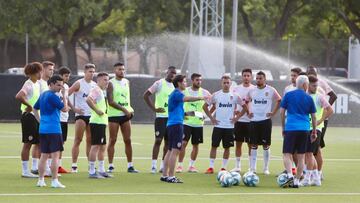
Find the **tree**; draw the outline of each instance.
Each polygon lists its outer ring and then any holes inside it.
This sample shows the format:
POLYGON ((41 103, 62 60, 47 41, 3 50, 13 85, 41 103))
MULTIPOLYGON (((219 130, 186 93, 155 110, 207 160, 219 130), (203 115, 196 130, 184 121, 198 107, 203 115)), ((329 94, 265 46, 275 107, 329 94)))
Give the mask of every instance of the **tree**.
POLYGON ((334 6, 336 11, 341 18, 346 24, 356 38, 360 39, 360 1, 356 0, 341 0, 343 1, 338 1, 334 6))

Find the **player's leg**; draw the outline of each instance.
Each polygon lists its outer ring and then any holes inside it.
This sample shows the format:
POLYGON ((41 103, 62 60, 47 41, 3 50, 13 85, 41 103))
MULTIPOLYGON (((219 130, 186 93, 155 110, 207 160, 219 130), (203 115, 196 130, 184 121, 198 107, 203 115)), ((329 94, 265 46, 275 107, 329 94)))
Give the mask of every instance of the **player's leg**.
POLYGON ((109 124, 109 142, 107 148, 107 152, 109 165, 108 172, 111 173, 112 173, 115 168, 113 164, 114 157, 115 151, 115 143, 116 145, 118 131, 120 126, 118 122, 115 122, 109 121, 108 126, 109 124))
POLYGON ((184 126, 184 137, 182 143, 182 147, 179 154, 178 163, 178 167, 176 169, 176 173, 181 173, 183 170, 183 161, 185 156, 186 150, 186 148, 191 137, 191 129, 192 127, 185 125, 184 126))
POLYGON ((161 126, 162 118, 156 118, 155 121, 154 125, 155 135, 155 139, 152 152, 152 162, 151 173, 156 173, 157 167, 157 160, 161 144, 165 133, 164 133, 162 128, 161 130, 161 126))
POLYGON ((169 142, 169 149, 171 149, 167 164, 168 168, 168 173, 169 179, 168 177, 167 182, 174 183, 181 183, 183 182, 179 179, 175 177, 175 169, 177 157, 182 147, 183 133, 183 126, 184 125, 181 124, 177 125, 171 126, 167 129, 169 129, 169 139, 171 136, 171 142, 169 142))
POLYGON ((242 149, 242 145, 244 141, 243 135, 244 131, 242 128, 242 123, 236 121, 234 130, 235 138, 235 159, 236 157, 235 164, 235 168, 230 171, 239 172, 241 171, 241 163, 242 149))
POLYGON ((234 145, 234 140, 233 129, 221 129, 222 133, 222 143, 224 150, 222 164, 221 170, 225 170, 227 169, 227 165, 230 155, 230 147, 233 147, 234 145))
POLYGON ((42 187, 46 186, 44 178, 45 175, 46 163, 49 156, 49 154, 47 153, 41 153, 41 154, 39 162, 39 166, 38 171, 39 169, 39 179, 37 185, 38 187, 42 187))
POLYGON ((159 172, 162 173, 162 170, 164 165, 163 161, 168 150, 169 143, 168 138, 169 138, 168 135, 168 131, 166 129, 167 117, 162 124, 161 128, 165 130, 163 130, 164 136, 163 135, 164 139, 163 152, 162 160, 160 166, 159 172))
POLYGON ((72 148, 72 171, 73 173, 77 173, 78 169, 77 168, 77 164, 79 153, 79 147, 81 142, 83 138, 83 134, 86 128, 86 123, 83 119, 79 118, 77 118, 75 122, 75 135, 74 142, 72 148))
POLYGON ((221 132, 220 128, 214 127, 213 129, 212 136, 212 140, 210 154, 210 160, 209 167, 206 171, 205 173, 207 174, 211 174, 214 173, 214 166, 216 157, 216 153, 217 149, 219 146, 222 138, 221 133, 221 132))
POLYGON ((263 154, 264 166, 263 171, 265 175, 270 175, 269 167, 270 159, 270 151, 271 139, 272 127, 272 123, 271 119, 266 119, 268 120, 263 121, 261 125, 264 127, 262 127, 262 131, 263 149, 263 154))
POLYGON ((192 151, 190 157, 188 172, 190 172, 197 173, 198 171, 195 166, 195 162, 199 151, 199 144, 203 143, 203 127, 195 127, 193 128, 192 129, 192 136, 191 140, 192 146, 192 151))
POLYGON ((125 145, 125 153, 127 157, 127 163, 128 161, 127 170, 130 173, 138 173, 139 171, 134 168, 133 161, 133 153, 131 139, 131 120, 127 121, 122 124, 121 125, 121 130, 123 138, 123 141, 125 145))
POLYGON ((38 150, 33 150, 32 169, 30 173, 29 168, 29 159, 31 147, 32 145, 39 144, 38 127, 38 123, 34 116, 30 113, 23 113, 21 118, 22 136, 22 140, 23 144, 21 152, 22 175, 22 177, 31 178, 37 178, 38 176, 33 174, 38 174, 38 160, 39 162, 38 150))
MULTIPOLYGON (((66 122, 61 122, 62 136, 63 142, 63 146, 66 141, 67 139, 68 126, 68 123, 66 122)), ((62 166, 62 156, 63 152, 61 150, 59 158, 59 164, 58 173, 68 173, 67 170, 65 170, 62 166)))

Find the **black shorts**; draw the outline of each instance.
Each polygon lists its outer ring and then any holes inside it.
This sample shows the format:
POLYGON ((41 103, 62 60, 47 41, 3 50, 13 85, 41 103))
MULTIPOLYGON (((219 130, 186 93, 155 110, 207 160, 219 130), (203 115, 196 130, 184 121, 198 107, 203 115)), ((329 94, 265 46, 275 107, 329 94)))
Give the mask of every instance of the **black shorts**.
POLYGON ((221 140, 223 148, 229 148, 234 146, 234 139, 233 128, 228 128, 230 129, 224 128, 213 127, 212 138, 212 147, 219 147, 221 140))
POLYGON ((186 125, 184 125, 184 136, 183 140, 187 142, 191 139, 192 146, 193 145, 197 145, 201 143, 203 143, 203 127, 193 127, 186 125))
POLYGON ((80 115, 75 117, 75 121, 80 119, 84 121, 86 124, 87 125, 89 125, 90 116, 84 116, 80 115))
POLYGON ((62 135, 60 134, 41 134, 40 137, 40 147, 41 153, 52 153, 60 151, 63 151, 63 144, 62 135))
POLYGON ((106 125, 104 124, 98 124, 90 123, 91 141, 91 145, 105 145, 106 143, 106 125))
POLYGON ((25 143, 35 144, 39 144, 40 140, 39 135, 39 124, 34 115, 26 112, 22 114, 21 118, 22 136, 22 142, 25 143))
POLYGON ((250 139, 250 122, 236 122, 235 125, 234 131, 235 137, 235 141, 240 142, 244 142, 249 143, 250 139))
POLYGON ((61 122, 62 137, 64 143, 67 139, 68 129, 68 123, 66 122, 61 122))
MULTIPOLYGON (((307 143, 307 148, 306 152, 310 153, 311 152, 315 155, 317 155, 320 145, 321 133, 321 131, 319 130, 315 131, 317 132, 317 139, 313 142, 311 142, 311 136, 308 136, 307 143)), ((312 131, 309 131, 309 133, 310 135, 312 131)))
POLYGON ((250 144, 255 145, 271 145, 271 139, 272 127, 272 123, 271 119, 266 119, 268 120, 258 121, 254 121, 250 122, 250 129, 251 127, 250 134, 250 144))
POLYGON ((309 131, 287 131, 284 136, 283 143, 283 153, 287 153, 294 154, 295 152, 299 154, 303 154, 306 152, 307 148, 307 143, 309 136, 309 131))
POLYGON ((133 114, 132 113, 130 118, 129 118, 126 116, 121 116, 109 117, 108 120, 110 122, 119 123, 117 124, 121 125, 130 120, 133 118, 133 114))
POLYGON ((177 125, 168 126, 167 128, 167 132, 169 140, 168 145, 168 150, 176 149, 181 150, 182 146, 182 142, 184 131, 183 124, 179 124, 177 125))
POLYGON ((163 137, 166 142, 168 140, 168 136, 166 128, 167 128, 167 122, 168 118, 163 118, 159 117, 155 119, 155 126, 154 124, 155 130, 155 138, 157 139, 161 139, 162 141, 163 137))
POLYGON ((328 120, 324 120, 324 127, 322 129, 320 139, 320 147, 323 148, 325 147, 325 143, 324 138, 328 124, 328 120))

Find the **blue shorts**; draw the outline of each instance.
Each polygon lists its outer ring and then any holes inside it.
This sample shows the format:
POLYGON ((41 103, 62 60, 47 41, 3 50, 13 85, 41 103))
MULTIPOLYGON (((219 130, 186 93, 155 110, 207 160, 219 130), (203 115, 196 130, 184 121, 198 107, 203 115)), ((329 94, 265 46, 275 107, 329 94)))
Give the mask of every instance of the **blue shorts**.
POLYGON ((182 142, 184 135, 183 124, 179 124, 175 125, 167 126, 168 142, 168 150, 176 149, 181 150, 182 146, 182 142))
POLYGON ((59 151, 63 151, 63 139, 61 134, 40 134, 40 145, 41 153, 53 153, 59 151))
POLYGON ((287 153, 294 154, 294 153, 303 154, 306 152, 307 148, 307 143, 309 135, 309 131, 286 131, 285 134, 283 141, 283 153, 287 153))

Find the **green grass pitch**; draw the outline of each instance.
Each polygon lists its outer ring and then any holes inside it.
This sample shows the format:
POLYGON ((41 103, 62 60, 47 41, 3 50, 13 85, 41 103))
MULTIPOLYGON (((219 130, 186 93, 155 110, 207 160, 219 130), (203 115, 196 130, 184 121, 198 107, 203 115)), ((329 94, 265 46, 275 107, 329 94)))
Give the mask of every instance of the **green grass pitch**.
MULTIPOLYGON (((260 182, 258 187, 252 188, 242 185, 229 188, 223 188, 216 182, 216 175, 207 175, 203 173, 208 166, 208 159, 211 140, 211 126, 206 126, 204 133, 204 144, 200 145, 200 150, 196 166, 201 171, 197 174, 182 173, 177 175, 186 183, 182 184, 170 184, 159 181, 160 174, 150 174, 151 159, 150 160, 154 136, 152 125, 132 125, 132 136, 134 160, 135 167, 140 170, 140 174, 126 174, 126 161, 124 153, 124 147, 120 134, 116 146, 115 163, 116 171, 113 179, 96 180, 87 178, 87 164, 84 151, 84 143, 82 143, 79 164, 79 174, 65 174, 59 180, 68 187, 64 189, 40 188, 35 187, 37 179, 25 179, 20 177, 21 171, 20 156, 21 144, 21 127, 19 123, 13 124, 0 124, 0 202, 117 202, 208 202, 282 202, 360 202, 360 128, 328 128, 324 153, 325 160, 323 169, 325 177, 322 187, 310 187, 295 189, 282 189, 277 186, 275 175, 283 169, 281 154, 282 140, 279 127, 273 127, 270 168, 271 176, 262 175, 262 150, 259 150, 258 171, 260 182)), ((63 164, 66 169, 70 169, 71 161, 71 148, 74 136, 74 127, 71 123, 69 130, 69 138, 65 145, 63 164)), ((222 151, 219 147, 215 168, 219 170, 221 163, 222 151)), ((247 170, 248 166, 247 154, 242 160, 242 171, 247 170)), ((184 164, 187 169, 191 147, 189 145, 184 164)), ((228 168, 232 169, 235 163, 233 158, 229 163, 228 168)), ((230 157, 234 158, 234 148, 230 157)), ((50 185, 50 180, 46 179, 47 184, 50 185)))

